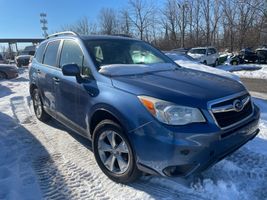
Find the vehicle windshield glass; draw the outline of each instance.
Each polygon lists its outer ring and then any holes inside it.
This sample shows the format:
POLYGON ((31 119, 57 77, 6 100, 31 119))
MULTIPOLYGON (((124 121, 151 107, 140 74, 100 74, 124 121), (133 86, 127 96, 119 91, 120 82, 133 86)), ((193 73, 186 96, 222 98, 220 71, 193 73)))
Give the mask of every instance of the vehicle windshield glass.
POLYGON ((116 39, 103 39, 99 40, 87 40, 86 44, 88 51, 96 66, 99 70, 102 66, 116 64, 121 64, 125 65, 130 64, 146 64, 169 63, 173 63, 170 59, 162 53, 145 42, 132 40, 116 39))
POLYGON ((191 49, 189 52, 189 53, 194 54, 206 54, 206 49, 191 49))

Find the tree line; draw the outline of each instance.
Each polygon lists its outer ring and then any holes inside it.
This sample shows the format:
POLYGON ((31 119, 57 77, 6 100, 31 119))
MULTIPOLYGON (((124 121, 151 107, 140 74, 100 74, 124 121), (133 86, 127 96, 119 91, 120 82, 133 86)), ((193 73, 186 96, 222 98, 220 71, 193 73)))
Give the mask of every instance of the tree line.
POLYGON ((159 4, 156 3, 152 0, 128 0, 128 5, 120 9, 116 10, 112 8, 101 8, 96 22, 89 22, 88 18, 84 17, 78 20, 76 23, 62 26, 60 30, 72 30, 82 34, 105 34, 109 35, 122 34, 138 38, 149 42, 163 50, 169 50, 177 48, 189 48, 197 46, 214 46, 221 50, 236 51, 246 47, 255 48, 262 45, 267 45, 267 0, 165 0, 159 4))

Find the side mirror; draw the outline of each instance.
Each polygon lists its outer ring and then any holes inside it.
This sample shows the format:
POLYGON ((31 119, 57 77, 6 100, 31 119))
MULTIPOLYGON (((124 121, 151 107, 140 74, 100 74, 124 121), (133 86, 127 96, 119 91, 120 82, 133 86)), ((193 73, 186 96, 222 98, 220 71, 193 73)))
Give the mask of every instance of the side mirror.
POLYGON ((80 75, 80 69, 78 65, 76 64, 65 64, 67 65, 63 65, 62 69, 63 75, 68 76, 72 76, 79 77, 80 75))

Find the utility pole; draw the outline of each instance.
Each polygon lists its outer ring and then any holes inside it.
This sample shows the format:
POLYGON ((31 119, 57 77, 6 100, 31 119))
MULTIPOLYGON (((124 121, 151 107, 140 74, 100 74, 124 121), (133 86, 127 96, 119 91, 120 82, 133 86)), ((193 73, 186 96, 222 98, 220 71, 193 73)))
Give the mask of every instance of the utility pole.
POLYGON ((47 32, 48 28, 47 26, 48 22, 46 19, 47 15, 46 13, 40 13, 40 18, 41 28, 43 32, 43 36, 46 37, 48 36, 47 32))

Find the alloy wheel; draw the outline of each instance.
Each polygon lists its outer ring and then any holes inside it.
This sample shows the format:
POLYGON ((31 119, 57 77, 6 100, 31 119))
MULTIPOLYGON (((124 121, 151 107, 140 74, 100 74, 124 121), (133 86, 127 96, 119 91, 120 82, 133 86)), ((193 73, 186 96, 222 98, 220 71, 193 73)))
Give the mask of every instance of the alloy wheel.
POLYGON ((129 148, 127 144, 124 140, 119 134, 114 131, 104 131, 100 136, 98 142, 98 151, 101 161, 108 170, 113 173, 117 175, 119 175, 125 173, 129 167, 130 163, 130 157, 129 148))

